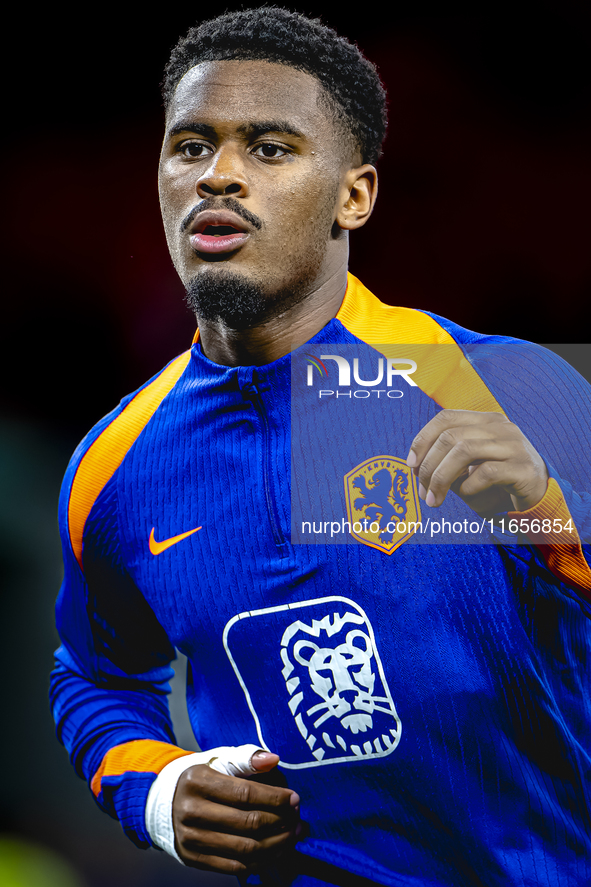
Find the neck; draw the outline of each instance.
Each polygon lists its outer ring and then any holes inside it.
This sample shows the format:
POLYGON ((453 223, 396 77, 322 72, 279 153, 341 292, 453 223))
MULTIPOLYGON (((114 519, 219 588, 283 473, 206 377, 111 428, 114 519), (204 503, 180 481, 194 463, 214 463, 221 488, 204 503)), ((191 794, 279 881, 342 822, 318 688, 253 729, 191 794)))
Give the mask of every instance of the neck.
POLYGON ((322 283, 300 302, 256 326, 243 330, 233 330, 218 322, 198 321, 201 347, 208 359, 215 363, 227 366, 239 366, 262 365, 275 361, 302 345, 319 332, 337 313, 342 303, 347 287, 347 267, 345 263, 330 277, 322 283))

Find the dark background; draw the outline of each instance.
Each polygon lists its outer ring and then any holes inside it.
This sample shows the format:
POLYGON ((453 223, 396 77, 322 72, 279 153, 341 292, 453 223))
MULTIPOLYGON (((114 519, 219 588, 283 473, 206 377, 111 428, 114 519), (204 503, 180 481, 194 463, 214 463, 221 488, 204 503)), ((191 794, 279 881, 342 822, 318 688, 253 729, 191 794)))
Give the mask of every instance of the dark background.
MULTIPOLYGON (((158 208, 156 170, 163 119, 159 90, 163 67, 178 36, 200 20, 195 4, 167 5, 150 12, 145 4, 74 6, 75 13, 24 6, 5 30, 2 165, 4 273, 0 447, 0 563, 2 568, 4 687, 0 877, 24 849, 33 887, 84 885, 88 887, 177 887, 203 879, 155 852, 137 852, 112 822, 97 810, 84 784, 71 773, 65 752, 56 742, 46 700, 52 650, 58 645, 53 626, 53 602, 62 576, 55 513, 60 481, 73 448, 94 422, 189 344, 195 327, 167 251, 158 208), (50 879, 52 866, 38 855, 52 850, 73 870, 50 879)), ((380 166, 380 198, 372 223, 351 237, 351 270, 384 301, 433 311, 479 331, 513 335, 541 343, 563 343, 559 351, 588 375, 588 308, 591 295, 591 75, 591 8, 587 2, 540 0, 535 4, 471 4, 478 12, 448 3, 393 3, 385 15, 359 7, 353 12, 310 3, 290 6, 317 16, 357 43, 377 65, 389 92, 390 128, 380 166)), ((204 18, 223 10, 208 8, 204 18)))

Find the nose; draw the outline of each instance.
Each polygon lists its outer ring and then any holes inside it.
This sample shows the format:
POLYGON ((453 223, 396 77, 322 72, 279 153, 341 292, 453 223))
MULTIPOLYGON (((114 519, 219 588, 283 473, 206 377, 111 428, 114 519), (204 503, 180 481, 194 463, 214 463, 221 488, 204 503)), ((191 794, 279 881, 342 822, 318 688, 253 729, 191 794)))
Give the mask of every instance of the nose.
POLYGON ((241 159, 237 156, 237 152, 228 147, 220 148, 213 156, 210 163, 200 176, 197 183, 197 192, 200 197, 208 197, 214 195, 232 195, 236 197, 244 197, 248 195, 248 184, 244 173, 244 169, 241 159))

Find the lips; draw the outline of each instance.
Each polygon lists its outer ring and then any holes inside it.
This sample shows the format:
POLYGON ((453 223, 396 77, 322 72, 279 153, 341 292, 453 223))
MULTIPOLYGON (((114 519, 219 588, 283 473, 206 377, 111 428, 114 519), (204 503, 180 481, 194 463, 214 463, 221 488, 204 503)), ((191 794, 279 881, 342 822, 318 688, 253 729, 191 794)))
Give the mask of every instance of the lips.
POLYGON ((243 245, 249 239, 250 234, 245 223, 234 213, 205 211, 197 216, 191 228, 189 242, 194 250, 201 253, 216 254, 234 251, 243 245))

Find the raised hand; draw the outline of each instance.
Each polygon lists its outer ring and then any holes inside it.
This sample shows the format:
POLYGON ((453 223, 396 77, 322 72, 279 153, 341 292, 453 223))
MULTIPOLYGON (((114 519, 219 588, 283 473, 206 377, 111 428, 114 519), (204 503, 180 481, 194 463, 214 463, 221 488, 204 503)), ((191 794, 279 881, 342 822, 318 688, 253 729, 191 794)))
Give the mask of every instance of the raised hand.
POLYGON ((442 410, 414 438, 406 461, 419 480, 419 494, 429 506, 441 506, 450 488, 482 517, 509 510, 524 511, 536 504, 543 498, 547 488, 548 474, 544 461, 517 426, 500 413, 457 410, 442 410))

